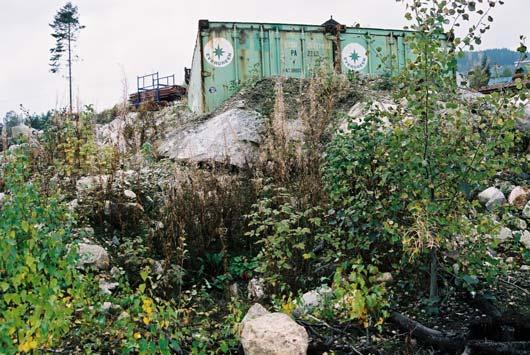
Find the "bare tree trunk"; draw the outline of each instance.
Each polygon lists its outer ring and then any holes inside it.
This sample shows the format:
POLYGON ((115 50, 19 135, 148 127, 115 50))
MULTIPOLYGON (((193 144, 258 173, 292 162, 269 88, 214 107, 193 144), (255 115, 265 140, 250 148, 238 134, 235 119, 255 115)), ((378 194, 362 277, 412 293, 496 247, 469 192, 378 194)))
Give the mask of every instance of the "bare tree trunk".
POLYGON ((432 248, 430 254, 431 261, 430 262, 430 294, 429 298, 431 302, 437 301, 439 292, 438 291, 438 281, 437 283, 438 275, 438 268, 436 248, 432 248))
POLYGON ((69 77, 68 75, 69 81, 69 109, 70 115, 71 115, 73 111, 72 84, 72 68, 71 47, 71 26, 72 25, 68 24, 68 59, 69 77))

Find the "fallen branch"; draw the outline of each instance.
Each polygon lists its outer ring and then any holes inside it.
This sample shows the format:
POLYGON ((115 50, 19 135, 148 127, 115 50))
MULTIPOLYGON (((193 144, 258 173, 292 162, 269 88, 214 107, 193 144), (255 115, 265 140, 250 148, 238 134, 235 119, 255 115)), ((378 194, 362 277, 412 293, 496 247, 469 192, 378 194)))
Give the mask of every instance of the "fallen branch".
POLYGON ((393 312, 390 319, 402 329, 408 331, 408 333, 422 343, 426 345, 434 346, 440 349, 451 352, 456 352, 461 351, 465 348, 467 340, 466 336, 444 333, 427 327, 422 324, 407 317, 397 312, 393 312))
POLYGON ((524 294, 529 295, 530 295, 530 291, 529 291, 518 285, 514 283, 510 282, 506 280, 499 279, 501 282, 505 284, 515 288, 523 292, 524 294))

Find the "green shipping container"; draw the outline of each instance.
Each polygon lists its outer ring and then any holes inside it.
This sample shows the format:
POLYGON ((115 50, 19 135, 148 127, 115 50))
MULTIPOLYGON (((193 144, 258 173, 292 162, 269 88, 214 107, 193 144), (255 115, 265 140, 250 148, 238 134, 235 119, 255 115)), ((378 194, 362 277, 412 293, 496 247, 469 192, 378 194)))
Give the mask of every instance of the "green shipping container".
POLYGON ((199 21, 199 31, 194 53, 188 91, 188 103, 192 111, 204 113, 213 111, 236 92, 240 84, 252 79, 277 76, 300 78, 307 78, 317 66, 324 65, 342 72, 356 71, 364 74, 375 75, 399 70, 411 56, 404 39, 409 32, 401 30, 391 30, 351 27, 345 27, 332 19, 321 25, 305 25, 223 22, 199 21))

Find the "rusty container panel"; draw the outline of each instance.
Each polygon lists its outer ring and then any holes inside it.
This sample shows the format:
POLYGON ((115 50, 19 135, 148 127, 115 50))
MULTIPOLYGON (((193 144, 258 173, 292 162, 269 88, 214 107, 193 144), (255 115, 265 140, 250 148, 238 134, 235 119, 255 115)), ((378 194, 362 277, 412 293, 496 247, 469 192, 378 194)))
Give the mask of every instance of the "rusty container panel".
POLYGON ((193 59, 192 70, 188 101, 191 110, 195 112, 211 112, 237 92, 242 84, 255 79, 278 76, 298 78, 308 78, 316 67, 323 65, 331 69, 337 66, 344 73, 355 71, 374 75, 399 70, 411 56, 404 41, 407 31, 353 28, 346 28, 331 34, 325 26, 313 25, 270 24, 227 22, 210 22, 202 19, 199 24, 199 33, 193 59))

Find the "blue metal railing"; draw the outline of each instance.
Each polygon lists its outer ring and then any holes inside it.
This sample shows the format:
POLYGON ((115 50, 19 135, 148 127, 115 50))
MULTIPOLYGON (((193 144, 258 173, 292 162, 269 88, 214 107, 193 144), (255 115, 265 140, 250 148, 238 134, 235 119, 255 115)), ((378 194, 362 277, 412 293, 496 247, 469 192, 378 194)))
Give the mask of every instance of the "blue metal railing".
POLYGON ((156 94, 155 98, 158 103, 160 100, 160 89, 163 88, 173 86, 175 85, 175 78, 174 74, 168 76, 160 77, 158 72, 153 73, 141 76, 137 76, 137 100, 136 104, 140 104, 141 100, 141 93, 153 90, 155 90, 156 94))

